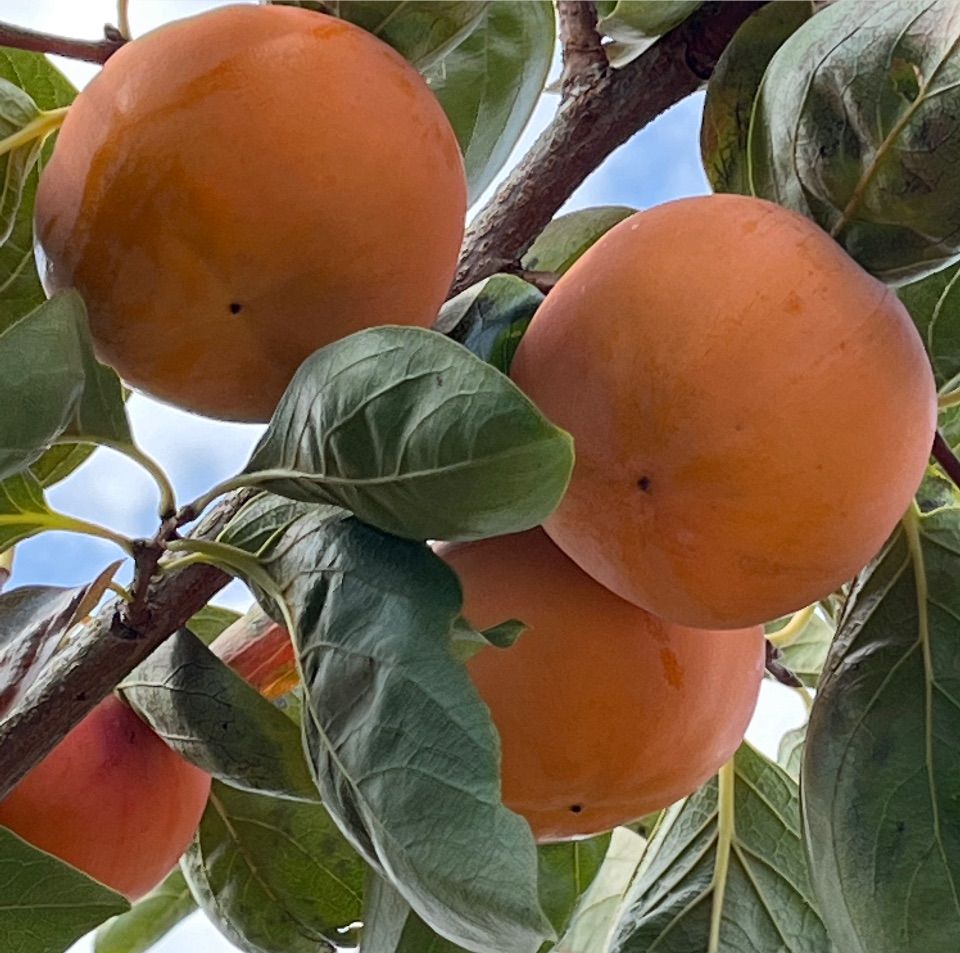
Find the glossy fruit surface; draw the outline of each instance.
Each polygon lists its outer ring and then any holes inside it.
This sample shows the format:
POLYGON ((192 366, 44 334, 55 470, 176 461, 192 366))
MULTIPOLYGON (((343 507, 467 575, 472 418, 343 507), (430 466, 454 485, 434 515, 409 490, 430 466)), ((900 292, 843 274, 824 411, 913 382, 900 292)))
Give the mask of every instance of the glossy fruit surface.
POLYGON ((375 36, 338 19, 303 9, 237 4, 173 22, 121 48, 77 98, 59 133, 54 155, 42 177, 36 204, 36 229, 47 291, 76 285, 87 303, 98 355, 132 385, 177 405, 209 415, 242 420, 267 420, 296 368, 314 349, 360 329, 379 324, 430 325, 449 288, 463 234, 466 188, 459 146, 442 109, 417 71, 375 36))
POLYGON ((739 746, 756 703, 764 662, 764 639, 760 627, 720 633, 670 625, 614 595, 577 568, 540 530, 470 543, 437 546, 438 554, 459 573, 465 596, 464 614, 475 627, 485 628, 515 617, 529 626, 510 649, 485 648, 467 663, 470 674, 501 735, 503 797, 507 806, 524 816, 541 842, 601 832, 671 804, 708 780, 739 746))
POLYGON ((256 606, 225 629, 210 645, 211 650, 238 675, 269 700, 275 700, 295 689, 300 681, 293 644, 287 630, 276 623, 256 606))
POLYGON ((209 795, 210 777, 175 753, 120 699, 111 695, 94 710, 0 802, 0 823, 39 848, 58 857, 129 898, 136 899, 155 887, 171 870, 195 833, 209 795))
POLYGON ((937 416, 934 383, 921 340, 898 297, 856 265, 830 237, 807 219, 767 202, 733 194, 678 200, 632 216, 610 230, 564 275, 537 312, 519 348, 510 374, 551 420, 574 435, 577 459, 569 492, 545 525, 552 539, 593 577, 625 598, 672 621, 714 629, 765 622, 822 598, 846 581, 873 557, 906 509, 925 471, 937 416))

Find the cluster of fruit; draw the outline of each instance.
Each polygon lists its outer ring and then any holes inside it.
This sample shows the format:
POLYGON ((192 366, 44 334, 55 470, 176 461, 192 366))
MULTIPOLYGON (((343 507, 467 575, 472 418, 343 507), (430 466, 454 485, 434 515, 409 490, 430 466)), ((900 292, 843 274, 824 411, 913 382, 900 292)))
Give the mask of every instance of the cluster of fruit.
MULTIPOLYGON (((503 800, 526 818, 541 841, 591 834, 665 807, 706 781, 737 749, 755 705, 764 666, 764 623, 826 597, 867 563, 899 521, 923 476, 935 428, 936 392, 921 340, 895 295, 861 269, 829 236, 803 217, 758 199, 720 195, 673 202, 627 218, 596 242, 548 293, 519 346, 510 376, 552 421, 574 435, 577 459, 569 491, 544 528, 513 536, 435 547, 462 579, 466 617, 480 629, 517 617, 529 627, 509 651, 483 650, 467 664, 502 736, 503 800)), ((466 191, 458 145, 440 107, 416 71, 379 40, 341 21, 295 8, 243 6, 222 9, 165 27, 120 50, 72 106, 37 194, 37 237, 49 290, 76 286, 87 304, 99 356, 135 387, 198 413, 240 420, 266 420, 301 360, 333 340, 377 323, 430 326, 449 288, 463 232, 466 191)), ((197 823, 209 781, 145 736, 150 731, 113 699, 105 703, 0 806, 0 821, 134 897, 166 873, 197 823), (60 805, 56 826, 45 823, 54 793, 80 804, 88 770, 126 802, 114 808, 112 830, 135 815, 137 852, 118 835, 108 849, 96 824, 77 825, 60 805), (78 825, 101 845, 94 851, 74 844, 78 825), (156 809, 165 789, 178 821, 156 809), (162 832, 147 846, 143 817, 162 832)))

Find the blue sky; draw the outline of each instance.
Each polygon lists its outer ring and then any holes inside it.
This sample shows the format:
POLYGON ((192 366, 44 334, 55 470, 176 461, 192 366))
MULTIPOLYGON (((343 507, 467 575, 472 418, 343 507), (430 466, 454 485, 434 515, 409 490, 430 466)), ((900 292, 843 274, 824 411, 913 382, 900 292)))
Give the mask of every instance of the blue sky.
MULTIPOLYGON (((633 138, 597 170, 571 198, 564 210, 607 204, 628 205, 642 209, 673 198, 709 191, 699 162, 698 135, 702 95, 687 99, 633 138)), ((186 501, 242 467, 261 427, 207 421, 135 394, 128 406, 137 440, 169 472, 180 499, 186 501)), ((150 534, 155 527, 156 494, 152 483, 135 467, 113 452, 101 450, 77 473, 50 493, 50 503, 66 512, 109 525, 129 535, 150 534)), ((13 584, 42 583, 73 585, 87 581, 118 553, 110 544, 60 533, 42 536, 17 547, 13 584)), ((103 23, 115 21, 115 3, 111 0, 0 0, 0 19, 41 30, 86 37, 99 36, 103 23)), ((770 752, 782 728, 798 722, 799 704, 773 686, 765 686, 762 713, 752 728, 751 739, 770 752)), ((218 953, 235 950, 200 918, 191 918, 156 948, 157 953, 218 953)), ((130 17, 135 36, 164 21, 219 5, 205 0, 132 0, 130 17)), ((556 96, 545 96, 510 164, 525 150, 556 108, 556 96)), ((82 85, 95 73, 95 66, 57 61, 75 84, 82 85)), ((234 584, 216 600, 239 609, 250 603, 241 585, 234 584)), ((85 940, 72 953, 86 953, 92 948, 85 940)))

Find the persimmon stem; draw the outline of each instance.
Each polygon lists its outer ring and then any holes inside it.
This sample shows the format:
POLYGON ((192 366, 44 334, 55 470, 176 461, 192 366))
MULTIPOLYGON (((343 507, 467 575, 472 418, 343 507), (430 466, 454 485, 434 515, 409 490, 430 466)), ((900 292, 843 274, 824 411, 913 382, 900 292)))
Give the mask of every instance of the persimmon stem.
POLYGON ((932 450, 932 456, 956 486, 960 488, 960 461, 939 430, 935 434, 932 450))
POLYGON ((57 109, 40 112, 38 116, 20 129, 0 141, 0 156, 8 153, 37 139, 43 140, 61 125, 70 107, 66 106, 57 109))
POLYGON ((103 65, 126 41, 123 37, 111 34, 100 40, 84 40, 43 33, 20 27, 4 22, 0 22, 0 45, 40 53, 48 53, 103 65))
POLYGON ((767 640, 779 649, 784 648, 793 643, 812 618, 816 609, 816 603, 795 612, 784 626, 780 629, 767 635, 767 640))
POLYGON ((941 411, 960 404, 960 388, 958 388, 938 396, 938 409, 941 411))
POLYGON ((720 950, 721 930, 725 890, 728 879, 730 858, 735 830, 735 774, 734 763, 732 759, 721 767, 718 774, 718 830, 716 856, 711 884, 712 888, 710 927, 707 949, 707 953, 716 953, 720 950))
POLYGON ((117 0, 117 30, 124 40, 129 41, 132 37, 129 19, 129 0, 117 0))
POLYGON ((134 556, 134 544, 132 540, 104 526, 57 512, 30 513, 27 520, 23 514, 0 514, 0 526, 11 525, 22 525, 26 522, 39 527, 46 531, 61 531, 85 535, 106 540, 115 544, 130 556, 134 556))

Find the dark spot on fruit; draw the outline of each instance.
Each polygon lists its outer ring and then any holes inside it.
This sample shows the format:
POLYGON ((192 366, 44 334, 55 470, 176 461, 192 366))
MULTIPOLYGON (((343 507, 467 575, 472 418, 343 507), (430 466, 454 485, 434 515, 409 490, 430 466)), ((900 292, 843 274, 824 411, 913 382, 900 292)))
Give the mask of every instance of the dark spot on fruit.
POLYGON ((581 813, 583 809, 583 805, 579 804, 575 804, 570 807, 570 811, 575 814, 581 813))
POLYGON ((236 315, 240 313, 242 309, 242 305, 238 302, 231 302, 229 305, 229 310, 232 315, 236 315))
POLYGON ((651 479, 647 476, 643 476, 637 480, 637 485, 640 490, 644 492, 648 492, 651 484, 651 479))

